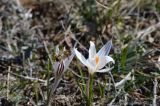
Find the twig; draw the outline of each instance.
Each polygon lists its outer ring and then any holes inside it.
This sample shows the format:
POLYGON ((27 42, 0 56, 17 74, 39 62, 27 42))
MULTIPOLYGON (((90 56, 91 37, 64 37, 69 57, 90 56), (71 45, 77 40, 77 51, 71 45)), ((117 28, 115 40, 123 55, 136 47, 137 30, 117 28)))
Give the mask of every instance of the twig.
POLYGON ((0 17, 0 34, 1 34, 3 26, 2 17, 0 17))
POLYGON ((10 78, 10 73, 11 67, 9 65, 8 70, 7 83, 7 101, 9 98, 9 90, 10 92, 9 87, 10 82, 9 84, 10 78))
MULTIPOLYGON (((38 79, 40 78, 35 78, 27 76, 19 75, 15 73, 9 72, 11 74, 18 77, 28 80, 34 81, 38 81, 46 84, 47 81, 46 80, 38 79)), ((50 80, 52 80, 51 78, 50 80)))
POLYGON ((143 39, 143 38, 151 33, 159 28, 160 28, 160 22, 147 28, 138 32, 137 34, 137 38, 143 39))
POLYGON ((52 70, 54 65, 53 62, 53 61, 50 54, 45 41, 43 41, 44 46, 47 53, 52 65, 52 70))
POLYGON ((128 102, 128 94, 127 92, 124 96, 124 106, 127 106, 128 102))
MULTIPOLYGON (((50 61, 52 65, 52 70, 54 65, 54 64, 51 56, 48 49, 45 41, 43 41, 43 44, 48 55, 50 61)), ((43 35, 41 31, 39 29, 38 31, 40 35, 42 39, 43 37, 43 35)))
MULTIPOLYGON (((111 72, 110 71, 108 72, 110 76, 113 83, 113 85, 115 85, 115 81, 111 72)), ((116 93, 117 91, 116 90, 116 86, 114 86, 115 88, 116 93)))
POLYGON ((153 100, 153 106, 157 106, 156 100, 157 98, 157 88, 158 82, 156 76, 153 83, 154 84, 153 93, 153 97, 154 95, 153 100))
POLYGON ((87 52, 88 52, 88 50, 84 45, 79 42, 79 40, 83 37, 81 36, 78 40, 74 37, 72 37, 76 42, 78 44, 87 52))
POLYGON ((98 1, 96 0, 96 3, 102 7, 106 9, 112 9, 104 5, 98 1))
POLYGON ((129 72, 126 77, 119 82, 118 81, 115 85, 116 88, 120 88, 124 85, 127 80, 131 79, 131 72, 129 72))
POLYGON ((120 88, 119 90, 116 94, 114 99, 112 99, 112 101, 106 106, 113 106, 113 104, 119 94, 120 94, 121 90, 120 88))
POLYGON ((32 77, 33 67, 33 63, 32 65, 29 59, 28 58, 29 69, 30 73, 29 74, 30 77, 32 77))
POLYGON ((87 77, 83 77, 79 75, 75 72, 74 71, 73 69, 69 68, 68 69, 76 76, 80 78, 87 79, 89 79, 87 77))

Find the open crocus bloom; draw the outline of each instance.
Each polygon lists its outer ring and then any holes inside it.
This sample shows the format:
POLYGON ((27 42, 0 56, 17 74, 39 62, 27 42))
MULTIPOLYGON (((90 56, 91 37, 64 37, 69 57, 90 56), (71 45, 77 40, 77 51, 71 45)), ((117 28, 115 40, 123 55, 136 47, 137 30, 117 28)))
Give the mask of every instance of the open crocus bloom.
POLYGON ((111 70, 113 68, 107 67, 105 67, 106 64, 110 62, 113 62, 114 64, 114 60, 109 56, 108 55, 110 51, 112 45, 112 41, 111 40, 107 42, 98 52, 97 54, 96 51, 95 45, 91 40, 90 43, 89 53, 89 57, 90 58, 86 59, 85 58, 75 47, 74 49, 75 53, 78 58, 84 65, 88 67, 90 75, 91 74, 92 74, 96 72, 107 72, 111 70))

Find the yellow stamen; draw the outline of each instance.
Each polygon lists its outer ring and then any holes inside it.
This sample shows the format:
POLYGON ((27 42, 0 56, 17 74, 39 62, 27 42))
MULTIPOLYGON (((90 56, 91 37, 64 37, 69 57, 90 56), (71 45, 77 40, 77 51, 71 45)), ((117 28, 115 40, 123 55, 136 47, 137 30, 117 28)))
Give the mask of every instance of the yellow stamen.
POLYGON ((96 65, 100 64, 99 63, 100 58, 98 57, 100 56, 96 55, 96 65))

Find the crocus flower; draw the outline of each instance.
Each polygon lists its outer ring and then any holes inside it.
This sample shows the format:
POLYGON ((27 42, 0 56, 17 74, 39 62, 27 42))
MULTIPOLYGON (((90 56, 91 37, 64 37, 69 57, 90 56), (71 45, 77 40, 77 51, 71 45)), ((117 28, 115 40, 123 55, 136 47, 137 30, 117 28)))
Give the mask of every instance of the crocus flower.
POLYGON ((89 73, 92 74, 96 72, 107 72, 111 70, 113 68, 107 67, 105 67, 107 63, 112 62, 114 63, 114 60, 109 56, 108 55, 112 46, 112 42, 111 40, 109 41, 96 53, 96 51, 95 44, 91 41, 90 40, 89 56, 87 60, 75 47, 74 50, 76 55, 81 62, 89 69, 89 73))
POLYGON ((53 66, 54 69, 54 73, 55 77, 54 82, 52 86, 52 90, 50 91, 55 92, 56 89, 58 85, 61 80, 63 74, 65 73, 69 66, 74 56, 73 52, 69 57, 65 59, 58 62, 55 62, 53 66))

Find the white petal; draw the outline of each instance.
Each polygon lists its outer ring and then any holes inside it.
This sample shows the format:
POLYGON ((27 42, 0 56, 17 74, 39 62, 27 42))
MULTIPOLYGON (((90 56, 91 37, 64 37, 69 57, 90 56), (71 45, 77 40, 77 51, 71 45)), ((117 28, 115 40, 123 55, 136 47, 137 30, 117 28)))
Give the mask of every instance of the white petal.
POLYGON ((106 56, 99 56, 99 63, 97 68, 100 69, 102 69, 107 63, 107 61, 106 56))
POLYGON ((108 55, 112 46, 112 41, 111 40, 109 41, 99 50, 97 54, 100 56, 103 56, 108 55))
POLYGON ((112 57, 108 56, 104 56, 106 57, 106 61, 107 63, 112 62, 115 64, 115 62, 112 57))
POLYGON ((87 60, 86 60, 82 54, 78 51, 76 50, 78 49, 74 49, 75 53, 77 57, 85 66, 90 67, 87 60))
POLYGON ((109 56, 99 56, 99 64, 97 65, 97 69, 102 69, 107 63, 111 62, 115 63, 113 59, 114 58, 112 58, 109 56))
POLYGON ((83 55, 78 51, 76 51, 78 50, 74 48, 75 53, 78 59, 86 66, 90 69, 94 69, 94 67, 90 61, 85 59, 83 55))
POLYGON ((93 68, 94 66, 95 68, 96 64, 95 58, 90 58, 86 60, 88 61, 90 65, 92 65, 93 68))
POLYGON ((89 57, 90 59, 95 57, 96 53, 96 50, 95 45, 91 40, 90 42, 89 55, 89 57))
POLYGON ((75 55, 76 54, 71 54, 69 57, 64 60, 64 71, 66 71, 70 64, 72 60, 75 55))
POLYGON ((107 68, 95 71, 98 72, 103 73, 108 72, 113 69, 113 67, 111 68, 107 67, 107 68))

